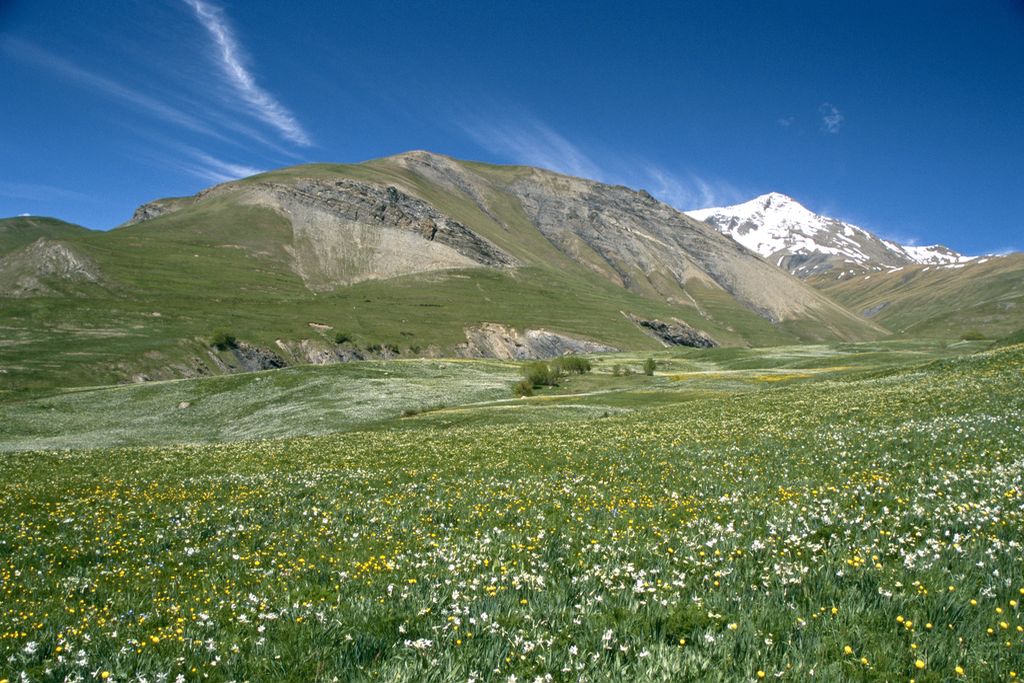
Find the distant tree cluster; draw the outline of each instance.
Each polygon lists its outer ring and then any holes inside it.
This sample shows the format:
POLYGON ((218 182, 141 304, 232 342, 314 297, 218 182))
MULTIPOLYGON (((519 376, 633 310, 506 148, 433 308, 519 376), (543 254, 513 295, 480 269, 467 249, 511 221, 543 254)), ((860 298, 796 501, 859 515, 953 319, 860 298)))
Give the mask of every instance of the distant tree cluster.
POLYGON ((576 356, 564 356, 553 360, 549 363, 542 361, 536 361, 525 364, 521 370, 524 378, 513 387, 513 393, 517 396, 532 396, 535 388, 542 386, 557 386, 561 377, 572 374, 583 374, 591 371, 592 365, 589 359, 576 356))

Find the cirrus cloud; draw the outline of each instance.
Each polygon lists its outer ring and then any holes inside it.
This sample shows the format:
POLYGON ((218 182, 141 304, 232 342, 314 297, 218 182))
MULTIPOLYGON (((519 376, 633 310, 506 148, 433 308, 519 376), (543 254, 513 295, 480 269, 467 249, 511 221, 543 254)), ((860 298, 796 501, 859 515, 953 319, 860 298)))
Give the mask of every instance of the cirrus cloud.
POLYGON ((255 116, 277 130, 285 139, 306 148, 312 144, 310 137, 292 113, 269 93, 257 84, 255 78, 243 62, 242 51, 221 9, 203 0, 184 0, 194 10, 198 20, 209 33, 216 47, 219 66, 228 82, 255 116))

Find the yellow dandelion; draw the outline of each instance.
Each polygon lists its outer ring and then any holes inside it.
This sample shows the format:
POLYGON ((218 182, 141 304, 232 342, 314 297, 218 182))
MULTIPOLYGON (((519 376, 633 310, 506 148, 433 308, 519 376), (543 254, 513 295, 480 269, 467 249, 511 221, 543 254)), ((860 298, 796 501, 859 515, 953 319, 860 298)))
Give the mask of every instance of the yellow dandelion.
POLYGON ((919 659, 918 658, 915 662, 915 666, 918 670, 922 670, 926 668, 926 664, 923 660, 919 659))

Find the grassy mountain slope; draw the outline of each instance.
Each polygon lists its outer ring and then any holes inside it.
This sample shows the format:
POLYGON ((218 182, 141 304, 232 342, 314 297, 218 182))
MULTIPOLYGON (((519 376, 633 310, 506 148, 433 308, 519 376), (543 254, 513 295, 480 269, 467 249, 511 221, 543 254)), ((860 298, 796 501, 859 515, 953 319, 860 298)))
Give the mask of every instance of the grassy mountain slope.
POLYGON ((682 320, 727 346, 874 338, 883 332, 724 238, 641 193, 527 168, 480 165, 422 152, 355 165, 319 164, 288 168, 220 186, 191 197, 160 200, 139 208, 132 222, 109 232, 78 231, 60 238, 76 257, 96 267, 97 282, 49 284, 52 293, 4 299, 0 322, 5 342, 0 381, 7 389, 111 383, 141 376, 157 379, 224 371, 231 358, 213 358, 207 342, 213 331, 224 328, 249 343, 278 352, 290 365, 333 350, 334 333, 345 332, 359 348, 392 344, 402 355, 447 354, 465 339, 465 327, 494 321, 521 328, 543 328, 628 349, 656 349, 662 346, 622 315, 682 320))
POLYGON ((828 278, 810 280, 813 284, 852 310, 870 318, 900 335, 942 338, 953 338, 976 332, 991 338, 997 338, 1024 327, 1024 254, 1011 254, 1006 256, 980 259, 958 266, 935 267, 913 266, 886 273, 875 273, 839 281, 828 278))
POLYGON ((0 220, 0 256, 27 246, 41 238, 52 240, 79 237, 91 232, 86 228, 53 218, 37 216, 20 216, 0 220))

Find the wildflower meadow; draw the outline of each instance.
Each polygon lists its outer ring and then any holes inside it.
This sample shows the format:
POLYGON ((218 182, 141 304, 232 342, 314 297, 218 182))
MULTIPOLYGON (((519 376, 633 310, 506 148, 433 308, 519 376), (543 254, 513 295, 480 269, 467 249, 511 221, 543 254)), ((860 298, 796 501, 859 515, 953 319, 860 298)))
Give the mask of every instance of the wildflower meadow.
POLYGON ((376 431, 238 443, 4 454, 0 501, 0 680, 7 681, 576 681, 1013 681, 1024 672, 1024 346, 958 358, 795 385, 777 381, 763 391, 694 396, 678 403, 585 419, 376 431))

